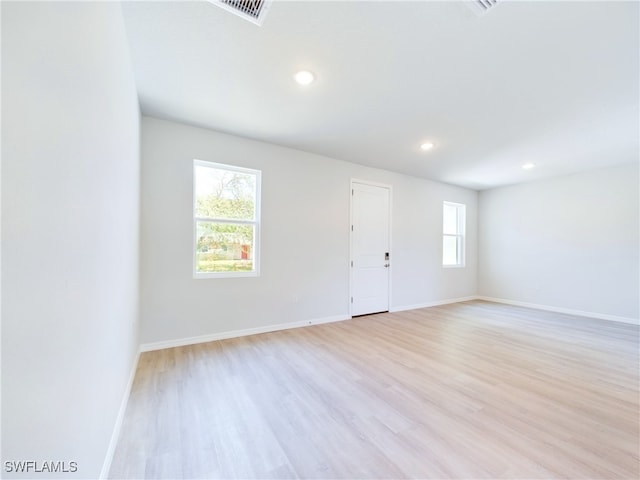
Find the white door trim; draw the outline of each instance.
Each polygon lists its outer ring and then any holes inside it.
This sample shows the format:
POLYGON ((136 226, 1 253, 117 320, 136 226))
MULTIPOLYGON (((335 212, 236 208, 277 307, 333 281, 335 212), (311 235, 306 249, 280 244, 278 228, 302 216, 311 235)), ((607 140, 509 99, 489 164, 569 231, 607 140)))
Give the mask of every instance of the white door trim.
POLYGON ((353 270, 351 266, 353 259, 353 237, 351 228, 353 224, 353 193, 354 184, 358 184, 385 188, 389 190, 388 235, 390 258, 390 262, 388 284, 388 299, 389 311, 392 311, 392 272, 394 263, 393 250, 392 228, 393 196, 393 192, 392 185, 355 178, 351 178, 349 186, 350 212, 348 229, 349 233, 349 294, 348 298, 349 312, 349 316, 352 317, 352 309, 353 305, 351 300, 353 295, 353 270))

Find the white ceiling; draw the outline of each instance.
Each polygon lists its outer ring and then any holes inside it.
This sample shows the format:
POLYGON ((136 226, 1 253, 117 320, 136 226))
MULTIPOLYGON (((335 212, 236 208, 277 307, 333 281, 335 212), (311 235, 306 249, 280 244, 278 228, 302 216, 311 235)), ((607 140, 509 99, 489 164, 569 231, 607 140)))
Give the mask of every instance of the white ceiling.
POLYGON ((504 0, 484 17, 478 17, 461 2, 408 1, 313 1, 295 2, 275 0, 261 28, 207 2, 132 2, 122 5, 143 113, 308 151, 340 159, 481 190, 492 187, 639 160, 639 4, 635 2, 530 2, 504 0), (306 68, 316 73, 317 81, 305 89, 292 81, 293 72, 306 68), (433 140, 437 146, 429 152, 420 152, 419 145, 425 140, 433 140), (528 172, 520 166, 528 161, 538 165, 528 172))

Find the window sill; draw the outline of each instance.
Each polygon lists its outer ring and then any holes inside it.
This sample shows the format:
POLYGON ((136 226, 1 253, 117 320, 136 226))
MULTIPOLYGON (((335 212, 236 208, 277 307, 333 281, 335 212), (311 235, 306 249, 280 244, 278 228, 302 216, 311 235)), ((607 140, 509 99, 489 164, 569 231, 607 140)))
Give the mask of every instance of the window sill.
POLYGON ((197 280, 206 279, 214 279, 235 278, 260 277, 259 272, 254 271, 250 272, 231 272, 209 273, 193 273, 193 279, 197 280))

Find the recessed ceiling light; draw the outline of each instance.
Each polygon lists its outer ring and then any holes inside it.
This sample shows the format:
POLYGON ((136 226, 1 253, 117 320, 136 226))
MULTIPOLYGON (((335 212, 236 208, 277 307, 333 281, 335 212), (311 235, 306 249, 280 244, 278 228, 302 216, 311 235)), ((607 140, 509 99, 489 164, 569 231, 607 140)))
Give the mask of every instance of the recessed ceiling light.
POLYGON ((427 151, 433 148, 434 147, 434 143, 430 142, 425 142, 420 145, 420 149, 424 151, 427 151))
POLYGON ((534 163, 526 163, 522 165, 522 167, 523 169, 528 170, 532 169, 536 166, 535 165, 534 163))
POLYGON ((312 83, 314 81, 315 77, 313 73, 309 71, 304 70, 297 72, 294 76, 294 78, 297 83, 301 85, 308 85, 312 83))

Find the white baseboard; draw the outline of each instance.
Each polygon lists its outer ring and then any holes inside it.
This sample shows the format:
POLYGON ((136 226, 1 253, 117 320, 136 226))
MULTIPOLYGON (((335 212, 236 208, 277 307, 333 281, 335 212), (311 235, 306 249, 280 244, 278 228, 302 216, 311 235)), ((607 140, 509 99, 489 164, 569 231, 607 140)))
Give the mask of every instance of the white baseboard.
MULTIPOLYGON (((189 345, 245 336, 272 332, 346 320, 352 318, 347 314, 315 319, 237 330, 216 333, 156 342, 144 343, 140 345, 140 352, 144 352, 189 345)), ((391 307, 389 312, 397 312, 476 300, 482 300, 555 312, 632 324, 639 324, 639 320, 631 318, 564 308, 485 296, 471 295, 473 296, 462 297, 409 305, 391 307)))
POLYGON ((399 306, 390 308, 390 312, 397 312, 437 306, 474 300, 480 298, 476 296, 468 296, 466 297, 456 298, 424 303, 411 305, 399 306))
POLYGON ((630 324, 639 325, 640 323, 640 319, 612 315, 578 310, 566 308, 518 301, 506 299, 484 296, 477 296, 476 299, 505 304, 524 307, 537 309, 559 313, 600 319, 630 324))
POLYGON ((99 478, 102 480, 108 478, 109 473, 116 448, 118 442, 126 411, 139 360, 140 354, 140 350, 138 350, 134 359, 130 372, 129 378, 123 395, 118 413, 103 465, 99 478))
POLYGON ((144 352, 195 344, 245 336, 272 332, 314 325, 336 322, 350 319, 351 317, 347 315, 336 315, 328 317, 266 326, 204 335, 171 340, 141 344, 140 351, 144 352))

